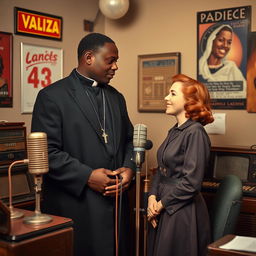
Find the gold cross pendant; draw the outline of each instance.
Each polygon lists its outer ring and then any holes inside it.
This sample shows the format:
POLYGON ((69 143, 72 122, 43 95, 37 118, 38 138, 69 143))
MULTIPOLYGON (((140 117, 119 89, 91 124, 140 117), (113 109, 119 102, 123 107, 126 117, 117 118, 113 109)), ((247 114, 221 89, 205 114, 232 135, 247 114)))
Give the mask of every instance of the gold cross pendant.
POLYGON ((109 143, 108 142, 107 139, 108 135, 106 134, 104 129, 101 130, 103 131, 102 136, 104 139, 105 144, 109 143))

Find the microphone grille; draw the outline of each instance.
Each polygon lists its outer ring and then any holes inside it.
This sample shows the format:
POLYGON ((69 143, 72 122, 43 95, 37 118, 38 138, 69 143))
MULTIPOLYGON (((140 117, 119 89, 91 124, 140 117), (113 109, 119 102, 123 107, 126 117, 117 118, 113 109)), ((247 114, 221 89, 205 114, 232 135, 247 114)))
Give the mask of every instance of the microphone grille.
POLYGON ((133 145, 135 147, 139 147, 144 148, 146 143, 147 137, 147 126, 143 124, 136 124, 134 127, 133 145))
POLYGON ((31 174, 35 174, 37 175, 46 173, 49 171, 48 162, 48 152, 47 137, 46 133, 42 132, 34 132, 28 135, 27 145, 29 164, 29 171, 31 174))

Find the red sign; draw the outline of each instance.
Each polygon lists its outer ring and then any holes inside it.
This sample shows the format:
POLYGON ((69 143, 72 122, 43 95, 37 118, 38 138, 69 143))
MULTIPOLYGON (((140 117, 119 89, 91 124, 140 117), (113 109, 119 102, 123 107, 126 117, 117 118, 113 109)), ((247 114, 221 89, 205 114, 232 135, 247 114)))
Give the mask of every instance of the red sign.
POLYGON ((62 18, 60 17, 47 14, 19 8, 15 7, 15 20, 16 18, 15 24, 16 28, 15 30, 15 34, 20 34, 30 36, 40 37, 57 40, 62 40, 62 18))

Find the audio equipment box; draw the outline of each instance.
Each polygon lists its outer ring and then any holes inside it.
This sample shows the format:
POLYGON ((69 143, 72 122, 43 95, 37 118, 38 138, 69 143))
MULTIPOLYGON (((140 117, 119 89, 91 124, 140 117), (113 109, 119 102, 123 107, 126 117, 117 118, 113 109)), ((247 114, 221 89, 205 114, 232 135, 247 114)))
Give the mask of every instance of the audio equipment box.
POLYGON ((10 164, 14 161, 19 160, 25 159, 26 157, 26 129, 23 122, 19 123, 13 123, 3 122, 5 123, 0 123, 0 166, 10 164))
POLYGON ((256 149, 254 145, 250 147, 212 147, 211 150, 210 162, 209 166, 206 171, 202 187, 202 191, 212 191, 217 190, 218 187, 222 178, 226 175, 232 174, 238 176, 242 180, 243 186, 243 195, 249 196, 256 197, 256 149))
MULTIPOLYGON (((24 126, 24 122, 11 123, 9 122, 0 122, 0 198, 3 202, 8 203, 9 196, 8 175, 8 168, 14 161, 26 159, 27 157, 26 129, 24 126)), ((14 204, 26 202, 34 199, 33 179, 32 178, 28 171, 28 166, 25 164, 17 164, 19 165, 14 165, 11 171, 12 187, 13 202, 14 204)))

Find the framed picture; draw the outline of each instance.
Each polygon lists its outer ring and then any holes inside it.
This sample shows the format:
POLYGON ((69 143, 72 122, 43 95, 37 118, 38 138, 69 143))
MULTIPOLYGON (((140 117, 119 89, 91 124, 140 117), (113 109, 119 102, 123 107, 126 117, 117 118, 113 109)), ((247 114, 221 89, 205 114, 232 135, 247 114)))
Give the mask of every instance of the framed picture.
POLYGON ((12 59, 13 37, 11 33, 4 32, 0 32, 0 107, 12 107, 13 101, 13 95, 12 66, 12 59))
POLYGON ((205 11, 197 13, 197 79, 206 85, 209 91, 211 99, 211 106, 215 109, 246 109, 247 87, 246 75, 247 65, 248 37, 250 32, 251 22, 251 5, 231 8, 205 11))
POLYGON ((172 79, 173 76, 180 73, 180 69, 181 63, 180 64, 181 55, 178 51, 173 53, 167 53, 144 55, 139 55, 138 58, 138 112, 165 112, 166 106, 164 98, 168 94, 172 79))
POLYGON ((42 88, 46 87, 56 81, 63 77, 63 51, 62 49, 44 46, 33 45, 25 43, 21 43, 21 107, 22 113, 32 113, 34 104, 38 93, 42 88))

